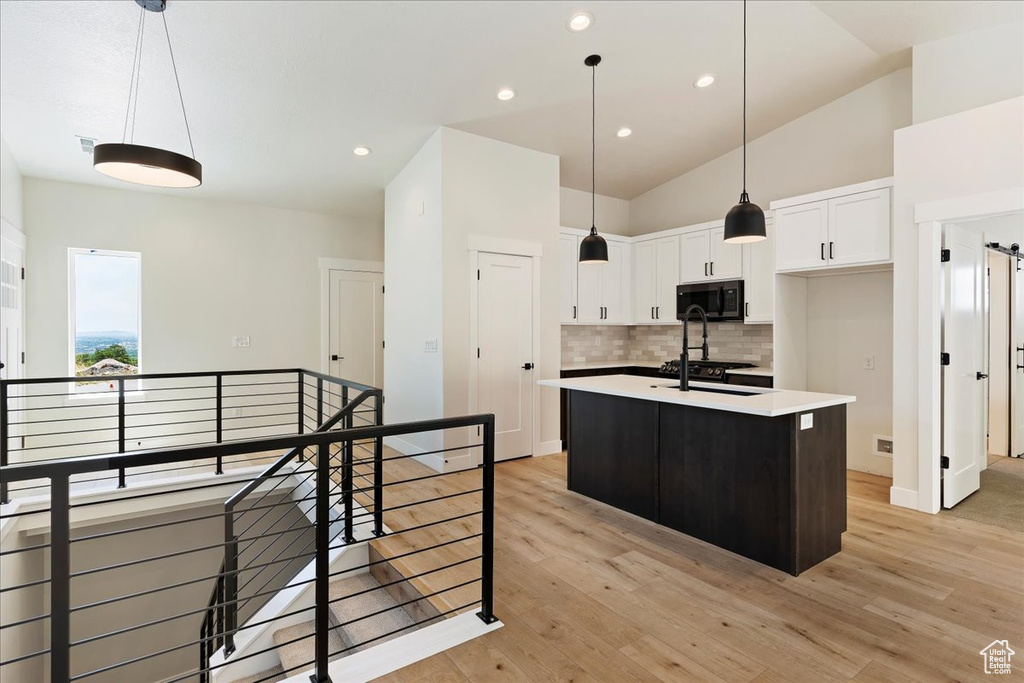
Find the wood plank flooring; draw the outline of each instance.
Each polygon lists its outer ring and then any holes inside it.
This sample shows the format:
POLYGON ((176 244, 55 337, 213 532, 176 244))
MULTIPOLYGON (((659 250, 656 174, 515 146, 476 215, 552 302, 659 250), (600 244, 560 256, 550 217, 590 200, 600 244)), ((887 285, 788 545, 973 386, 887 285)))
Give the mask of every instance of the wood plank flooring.
MULTIPOLYGON (((565 454, 497 464, 495 612, 505 624, 501 629, 378 680, 394 683, 486 681, 755 681, 759 683, 838 681, 986 681, 979 651, 995 639, 1009 639, 1011 647, 1024 648, 1024 534, 942 515, 927 515, 888 505, 890 479, 853 472, 848 475, 849 526, 841 553, 795 578, 565 490, 565 454)), ((478 486, 478 470, 418 483, 441 495, 478 486)), ((412 461, 389 463, 387 481, 430 473, 412 461)), ((476 495, 445 500, 437 514, 450 516, 479 503, 476 495)), ((396 528, 423 523, 424 513, 388 512, 387 523, 396 528)), ((417 544, 399 534, 378 547, 392 555, 417 544)), ((479 547, 470 542, 446 547, 444 558, 470 557, 479 547)), ((386 506, 413 495, 413 488, 390 487, 386 506)), ((438 564, 438 558, 420 565, 412 557, 402 569, 407 572, 438 564)), ((468 592, 436 604, 456 605, 461 597, 479 593, 475 584, 468 592)), ((418 587, 424 592, 442 585, 433 575, 418 587)), ((457 533, 473 530, 475 521, 460 526, 457 533)), ((472 576, 476 565, 460 570, 472 576)))

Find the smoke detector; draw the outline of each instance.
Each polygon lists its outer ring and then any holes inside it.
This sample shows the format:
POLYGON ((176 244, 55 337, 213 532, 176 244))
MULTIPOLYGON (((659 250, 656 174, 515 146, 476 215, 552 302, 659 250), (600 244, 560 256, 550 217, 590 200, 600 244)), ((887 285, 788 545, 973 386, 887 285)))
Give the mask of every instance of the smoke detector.
POLYGON ((93 150, 95 145, 96 139, 80 136, 76 136, 80 143, 81 151, 88 154, 93 154, 93 150))

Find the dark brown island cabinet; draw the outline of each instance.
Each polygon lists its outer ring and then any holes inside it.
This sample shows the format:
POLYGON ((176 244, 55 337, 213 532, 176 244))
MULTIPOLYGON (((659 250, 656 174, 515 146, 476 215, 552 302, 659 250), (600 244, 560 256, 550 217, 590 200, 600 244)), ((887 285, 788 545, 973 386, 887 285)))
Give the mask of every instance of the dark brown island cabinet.
POLYGON ((679 392, 645 378, 623 376, 542 382, 567 391, 568 489, 796 576, 840 551, 846 524, 846 405, 854 397, 755 389, 761 394, 741 395, 691 391, 682 399, 679 392))

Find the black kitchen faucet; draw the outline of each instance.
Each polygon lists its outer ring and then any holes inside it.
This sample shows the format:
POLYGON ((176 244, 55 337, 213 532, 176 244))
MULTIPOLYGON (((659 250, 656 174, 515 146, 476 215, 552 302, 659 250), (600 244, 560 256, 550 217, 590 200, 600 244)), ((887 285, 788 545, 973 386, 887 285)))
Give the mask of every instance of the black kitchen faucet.
POLYGON ((689 352, 688 322, 692 312, 697 312, 702 320, 702 334, 703 342, 700 347, 691 347, 695 349, 700 348, 702 352, 702 360, 707 361, 709 357, 707 326, 707 314, 699 304, 691 304, 685 311, 681 317, 683 328, 683 341, 680 359, 680 391, 688 391, 689 367, 689 352))

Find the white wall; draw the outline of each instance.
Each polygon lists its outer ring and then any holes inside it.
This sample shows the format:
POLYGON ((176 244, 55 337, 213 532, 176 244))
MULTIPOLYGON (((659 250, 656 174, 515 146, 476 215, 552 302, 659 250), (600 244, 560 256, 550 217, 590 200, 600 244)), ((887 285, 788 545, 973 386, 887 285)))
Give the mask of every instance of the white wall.
POLYGON ((1011 352, 1010 339, 1010 276, 1011 260, 1008 255, 991 251, 988 256, 989 282, 989 299, 988 396, 988 453, 1005 456, 1009 454, 1009 433, 1010 415, 1009 410, 1010 372, 1011 362, 1015 355, 1011 352))
POLYGON ((30 246, 27 254, 28 376, 62 376, 69 372, 68 289, 68 248, 76 247, 142 252, 142 317, 143 373, 223 369, 291 367, 320 368, 320 278, 318 257, 381 260, 383 255, 381 226, 316 214, 250 205, 82 185, 31 178, 24 179, 24 227, 30 246), (231 348, 232 336, 250 336, 251 348, 231 348))
MULTIPOLYGON (((892 175, 893 166, 892 131, 911 123, 911 74, 909 68, 897 71, 864 86, 757 139, 748 144, 748 191, 753 202, 765 208, 774 200, 892 175)), ((723 218, 740 197, 743 153, 737 149, 662 185, 632 200, 630 204, 630 230, 633 235, 723 218)))
MULTIPOLYGON (((630 201, 602 195, 596 195, 594 210, 598 231, 622 235, 630 235, 629 221, 630 201)), ((560 187, 560 226, 588 230, 591 226, 592 212, 591 193, 567 187, 560 187)))
POLYGON ((1024 94, 1024 26, 1018 22, 983 29, 913 46, 913 120, 915 124, 997 102, 1024 94))
MULTIPOLYGON (((385 284, 384 335, 385 420, 389 423, 438 418, 444 415, 443 390, 445 379, 441 353, 426 353, 424 341, 437 338, 440 348, 444 345, 442 271, 442 131, 438 130, 385 190, 384 280, 385 284)), ((417 449, 434 450, 440 447, 441 440, 436 434, 406 437, 417 449)))
POLYGON ((927 202, 1024 187, 1024 96, 915 125, 895 132, 894 143, 893 252, 894 320, 898 322, 894 330, 893 418, 894 422, 893 501, 909 507, 932 510, 934 501, 918 500, 919 424, 930 419, 919 411, 918 361, 920 350, 918 334, 919 306, 919 236, 915 218, 915 206, 927 202))
POLYGON ((856 395, 857 401, 847 407, 847 465, 850 469, 891 476, 893 460, 872 454, 874 444, 873 435, 892 437, 892 358, 893 332, 891 271, 812 278, 807 279, 807 330, 806 356, 807 390, 856 395), (874 370, 864 369, 865 355, 874 359, 874 370))
POLYGON ((22 185, 22 176, 12 156, 5 140, 0 136, 0 218, 4 219, 12 226, 19 230, 23 230, 22 185))
MULTIPOLYGON (((535 378, 557 377, 560 367, 560 328, 557 296, 544 294, 558 292, 559 164, 557 157, 445 127, 442 131, 443 148, 444 334, 444 410, 446 417, 470 413, 468 398, 470 365, 470 262, 467 239, 470 235, 499 237, 539 243, 543 250, 541 264, 540 357, 535 360, 535 378)), ((540 388, 540 443, 559 441, 559 395, 556 389, 540 388)))

